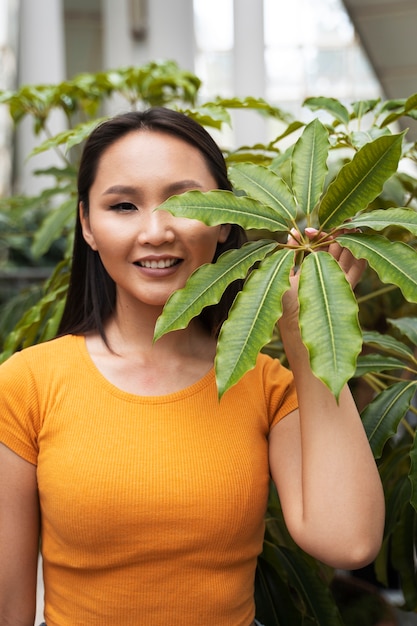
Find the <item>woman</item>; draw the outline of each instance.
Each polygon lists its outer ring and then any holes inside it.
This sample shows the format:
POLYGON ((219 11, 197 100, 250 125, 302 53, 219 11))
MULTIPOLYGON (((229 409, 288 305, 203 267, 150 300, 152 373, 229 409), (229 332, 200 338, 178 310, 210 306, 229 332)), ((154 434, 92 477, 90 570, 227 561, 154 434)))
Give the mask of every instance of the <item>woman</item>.
MULTIPOLYGON (((125 625, 249 626, 254 623, 253 585, 257 556, 262 548, 263 524, 270 474, 277 485, 288 530, 303 549, 334 567, 356 569, 374 558, 380 545, 385 515, 379 476, 357 411, 347 387, 338 402, 312 372, 299 331, 295 276, 286 295, 280 329, 292 373, 275 360, 260 354, 257 365, 218 401, 213 368, 217 333, 238 286, 232 287, 219 305, 208 310, 187 327, 153 342, 154 324, 171 292, 182 287, 193 270, 244 240, 240 227, 232 225, 209 226, 154 209, 171 195, 191 190, 230 189, 222 153, 205 130, 188 117, 164 108, 125 114, 99 125, 86 143, 78 176, 78 214, 71 281, 59 338, 15 354, 0 369, 0 614, 4 625, 32 626, 34 617, 37 555, 40 536, 44 563, 45 617, 48 626, 125 625)), ((354 285, 361 272, 361 264, 334 242, 328 247, 354 285)))

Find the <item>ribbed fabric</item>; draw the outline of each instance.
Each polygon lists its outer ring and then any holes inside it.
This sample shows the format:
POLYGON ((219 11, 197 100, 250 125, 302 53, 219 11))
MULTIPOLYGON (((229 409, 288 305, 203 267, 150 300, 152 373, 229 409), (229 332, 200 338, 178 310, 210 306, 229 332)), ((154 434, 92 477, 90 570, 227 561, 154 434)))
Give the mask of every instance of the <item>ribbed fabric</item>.
POLYGON ((83 337, 68 336, 26 350, 15 355, 0 367, 0 441, 37 467, 42 517, 42 545, 46 594, 45 616, 48 626, 181 626, 249 626, 254 618, 253 588, 256 559, 262 547, 269 477, 267 437, 271 426, 297 406, 291 374, 275 360, 261 354, 255 367, 218 402, 213 370, 189 388, 166 396, 140 397, 117 389, 102 376, 89 357, 83 337))

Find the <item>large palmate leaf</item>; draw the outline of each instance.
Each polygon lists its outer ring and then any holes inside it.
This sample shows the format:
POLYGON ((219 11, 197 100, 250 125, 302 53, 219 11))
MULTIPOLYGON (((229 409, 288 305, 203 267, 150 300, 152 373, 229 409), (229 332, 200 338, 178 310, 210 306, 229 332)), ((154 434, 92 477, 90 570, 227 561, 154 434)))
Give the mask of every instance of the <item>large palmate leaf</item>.
POLYGON ((340 170, 336 178, 329 186, 321 201, 319 211, 319 219, 321 227, 326 230, 339 226, 346 220, 352 217, 365 208, 380 194, 387 179, 396 171, 401 154, 402 135, 388 135, 379 138, 364 145, 355 155, 352 160, 345 164, 340 170))
POLYGON ((404 228, 414 235, 417 235, 417 211, 407 208, 392 208, 384 210, 376 210, 356 216, 342 226, 348 229, 367 227, 379 231, 393 226, 404 228))
POLYGON ((286 183, 276 174, 269 168, 251 163, 240 163, 229 168, 229 176, 235 188, 242 190, 250 197, 275 209, 282 218, 290 223, 296 217, 297 209, 294 198, 286 183))
POLYGON ((388 388, 384 390, 366 407, 362 413, 362 420, 374 455, 377 459, 381 456, 385 443, 397 432, 398 424, 408 411, 416 389, 417 381, 402 381, 392 385, 388 388))
POLYGON ((222 254, 215 264, 205 264, 194 272, 189 278, 184 288, 173 293, 165 305, 162 315, 158 318, 155 330, 155 339, 159 338, 164 334, 171 331, 185 328, 193 317, 199 315, 203 308, 218 303, 226 287, 235 280, 245 278, 249 269, 257 262, 261 260, 276 247, 275 243, 268 240, 261 240, 248 243, 238 249, 230 250, 222 254))
POLYGON ((397 285, 409 302, 417 302, 417 274, 415 270, 417 266, 417 251, 406 244, 396 241, 392 242, 380 235, 368 235, 357 233, 353 235, 343 235, 337 238, 340 244, 349 249, 356 258, 365 258, 371 267, 375 270, 382 282, 397 285))
POLYGON ((362 346, 362 336, 358 320, 358 306, 349 283, 337 262, 329 253, 320 251, 305 257, 300 273, 299 293, 300 309, 300 325, 303 341, 308 348, 312 370, 329 388, 337 399, 343 386, 353 376, 357 358, 362 346))
POLYGON ((173 196, 160 205, 157 210, 166 210, 178 217, 197 219, 210 226, 229 223, 241 225, 244 229, 265 229, 271 231, 288 231, 288 222, 273 209, 250 198, 236 195, 229 191, 214 190, 208 192, 190 191, 180 195, 173 196))
POLYGON ((305 129, 303 133, 294 146, 292 161, 292 186, 300 209, 307 215, 311 214, 319 199, 322 192, 325 179, 328 171, 327 164, 327 159, 330 145, 328 132, 318 119, 314 119, 305 129))
POLYGON ((218 391, 220 396, 240 379, 246 371, 254 367, 258 353, 271 339, 274 327, 282 312, 282 295, 288 289, 290 270, 293 264, 293 251, 288 249, 282 249, 264 260, 258 269, 251 274, 245 284, 243 290, 239 293, 221 330, 215 362, 218 391))

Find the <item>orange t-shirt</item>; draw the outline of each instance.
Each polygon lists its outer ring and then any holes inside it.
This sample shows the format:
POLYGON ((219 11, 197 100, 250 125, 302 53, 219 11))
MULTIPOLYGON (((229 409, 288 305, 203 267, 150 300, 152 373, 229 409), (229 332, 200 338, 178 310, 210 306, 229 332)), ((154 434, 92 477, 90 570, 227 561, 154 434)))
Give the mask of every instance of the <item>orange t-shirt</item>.
POLYGON ((248 626, 254 618, 254 579, 257 557, 262 547, 269 478, 268 457, 268 433, 275 423, 298 406, 291 374, 276 360, 260 354, 257 365, 218 401, 214 371, 184 390, 164 396, 142 397, 119 390, 103 377, 90 358, 82 336, 67 336, 18 352, 0 367, 0 441, 37 467, 42 523, 42 544, 45 590, 45 616, 48 626, 138 626, 144 624, 151 626, 248 626))

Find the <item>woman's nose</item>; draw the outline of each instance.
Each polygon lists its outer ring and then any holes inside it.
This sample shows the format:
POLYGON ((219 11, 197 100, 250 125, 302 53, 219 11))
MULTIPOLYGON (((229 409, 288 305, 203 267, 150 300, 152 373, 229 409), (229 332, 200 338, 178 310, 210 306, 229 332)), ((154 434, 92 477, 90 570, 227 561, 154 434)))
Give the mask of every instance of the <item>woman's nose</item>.
POLYGON ((140 245, 160 245, 167 242, 169 243, 173 241, 175 237, 175 234, 173 226, 174 217, 166 211, 162 210, 154 210, 152 209, 145 212, 141 217, 139 228, 138 238, 140 245))

